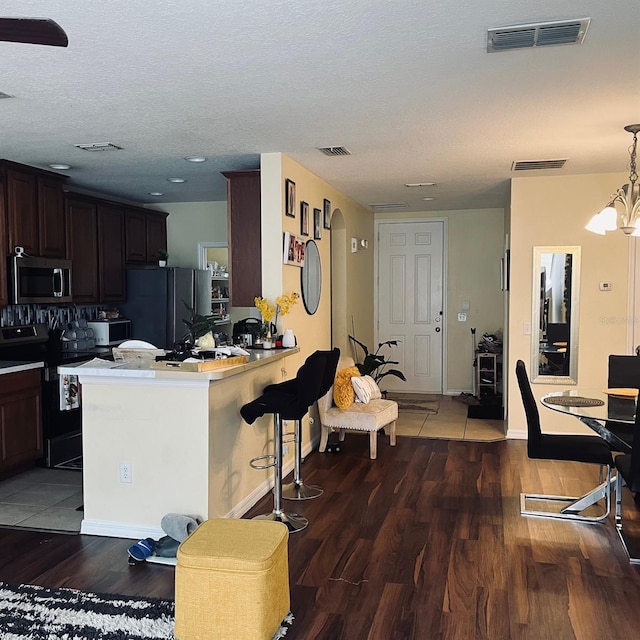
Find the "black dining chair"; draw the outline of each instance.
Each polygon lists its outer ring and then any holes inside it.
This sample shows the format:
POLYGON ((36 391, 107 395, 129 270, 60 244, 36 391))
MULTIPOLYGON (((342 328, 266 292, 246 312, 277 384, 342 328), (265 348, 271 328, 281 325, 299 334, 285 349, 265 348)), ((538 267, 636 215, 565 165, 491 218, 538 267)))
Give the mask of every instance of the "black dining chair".
MULTIPOLYGON (((527 516, 576 520, 591 523, 603 522, 610 512, 611 500, 611 469, 614 464, 611 452, 607 444, 597 436, 544 434, 541 430, 539 414, 536 401, 532 391, 524 362, 519 359, 516 364, 516 374, 526 416, 528 435, 527 450, 529 458, 534 459, 571 461, 601 465, 607 468, 607 478, 595 489, 601 489, 605 502, 605 513, 598 516, 584 515, 580 512, 586 507, 580 502, 593 492, 581 497, 576 497, 521 493, 521 514, 527 516), (527 500, 538 501, 564 502, 569 503, 558 512, 528 509, 527 500)), ((593 501, 587 501, 589 505, 593 501)))
MULTIPOLYGON (((640 357, 636 355, 610 355, 608 359, 608 386, 610 389, 621 388, 630 388, 635 389, 640 388, 640 357)), ((614 420, 608 420, 605 424, 606 428, 625 442, 630 445, 632 444, 634 429, 633 425, 617 422, 614 420)), ((622 405, 623 411, 629 400, 625 398, 621 399, 612 398, 609 399, 610 405, 617 402, 622 405)))
MULTIPOLYGON (((640 564, 640 549, 637 544, 635 550, 633 543, 624 533, 622 523, 622 487, 626 485, 630 492, 636 494, 640 493, 640 437, 634 440, 631 453, 619 455, 615 457, 615 466, 617 470, 616 483, 616 500, 615 515, 616 529, 629 558, 632 564, 640 564)), ((636 410, 635 423, 635 431, 640 427, 640 411, 636 410)))

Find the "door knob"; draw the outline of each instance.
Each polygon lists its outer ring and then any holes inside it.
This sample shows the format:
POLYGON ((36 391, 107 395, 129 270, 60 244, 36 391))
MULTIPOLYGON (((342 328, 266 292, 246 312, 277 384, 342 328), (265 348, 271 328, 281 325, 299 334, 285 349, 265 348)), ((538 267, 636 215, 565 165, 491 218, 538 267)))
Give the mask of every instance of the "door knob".
POLYGON ((440 332, 441 330, 441 328, 440 327, 436 327, 435 330, 435 332, 440 332))

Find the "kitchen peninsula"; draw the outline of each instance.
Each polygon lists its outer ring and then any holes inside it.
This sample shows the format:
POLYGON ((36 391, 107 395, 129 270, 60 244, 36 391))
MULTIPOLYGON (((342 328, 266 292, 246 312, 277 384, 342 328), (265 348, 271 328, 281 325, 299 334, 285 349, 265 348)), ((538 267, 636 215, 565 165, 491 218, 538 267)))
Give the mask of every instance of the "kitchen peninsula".
POLYGON ((149 361, 119 362, 90 362, 79 366, 61 367, 59 373, 78 375, 82 388, 84 518, 80 533, 127 538, 163 537, 160 520, 169 512, 211 518, 240 516, 268 491, 272 474, 270 469, 257 471, 249 466, 249 459, 272 451, 272 419, 268 415, 251 425, 244 423, 239 412, 241 407, 261 394, 265 386, 287 378, 287 368, 296 373, 298 348, 252 352, 247 363, 203 372, 152 369, 149 361))

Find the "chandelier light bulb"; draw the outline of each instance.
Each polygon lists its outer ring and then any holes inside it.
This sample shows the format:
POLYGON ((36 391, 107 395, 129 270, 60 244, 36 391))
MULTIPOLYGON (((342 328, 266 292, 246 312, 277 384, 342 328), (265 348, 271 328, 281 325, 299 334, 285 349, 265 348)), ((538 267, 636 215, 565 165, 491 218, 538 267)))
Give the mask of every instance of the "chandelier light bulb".
POLYGON ((619 188, 608 205, 598 214, 591 219, 585 228, 589 231, 603 235, 608 231, 620 229, 627 235, 640 236, 640 185, 637 184, 638 176, 636 169, 637 137, 640 132, 640 124, 633 124, 623 127, 626 131, 633 134, 633 141, 629 150, 630 156, 629 170, 630 168, 629 182, 619 188), (620 220, 618 225, 618 215, 620 220))

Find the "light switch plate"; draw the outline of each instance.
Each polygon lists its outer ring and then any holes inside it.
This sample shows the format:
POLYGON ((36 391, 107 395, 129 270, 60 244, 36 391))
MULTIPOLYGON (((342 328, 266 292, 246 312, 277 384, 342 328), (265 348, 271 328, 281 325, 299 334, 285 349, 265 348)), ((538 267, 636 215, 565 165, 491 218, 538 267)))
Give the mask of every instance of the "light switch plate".
POLYGON ((356 238, 351 238, 351 252, 354 253, 358 251, 358 242, 356 238))

